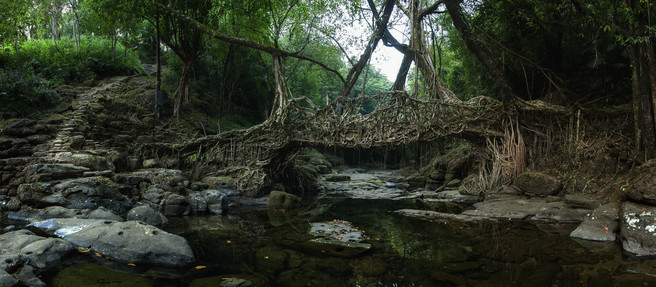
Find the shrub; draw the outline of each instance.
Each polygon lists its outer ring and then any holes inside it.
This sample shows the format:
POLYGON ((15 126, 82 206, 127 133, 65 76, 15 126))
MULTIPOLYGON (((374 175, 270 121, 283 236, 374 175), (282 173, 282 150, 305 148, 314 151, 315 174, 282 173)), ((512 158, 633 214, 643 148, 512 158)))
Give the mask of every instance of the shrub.
MULTIPOLYGON (((62 38, 56 45, 50 40, 32 40, 21 43, 19 50, 21 60, 25 63, 29 63, 33 66, 36 73, 40 74, 52 84, 79 82, 100 77, 113 76, 123 74, 129 74, 143 71, 137 54, 129 49, 126 54, 123 45, 118 44, 116 48, 116 57, 112 60, 111 40, 97 37, 82 37, 79 49, 75 47, 74 39, 68 38, 62 38)), ((6 49, 3 54, 7 53, 6 49)))
POLYGON ((54 106, 58 103, 59 99, 58 95, 53 91, 38 77, 35 74, 32 67, 27 65, 22 67, 2 69, 0 71, 0 106, 0 120, 16 117, 28 116, 40 110, 54 106))

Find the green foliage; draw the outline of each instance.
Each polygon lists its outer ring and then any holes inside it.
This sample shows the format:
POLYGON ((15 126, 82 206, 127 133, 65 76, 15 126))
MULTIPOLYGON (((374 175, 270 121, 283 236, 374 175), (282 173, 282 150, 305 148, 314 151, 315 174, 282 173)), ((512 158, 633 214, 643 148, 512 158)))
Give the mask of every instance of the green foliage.
MULTIPOLYGON (((70 38, 63 38, 59 43, 59 49, 51 40, 33 40, 21 43, 19 51, 22 61, 28 62, 34 68, 34 72, 46 79, 52 84, 79 82, 93 78, 133 73, 142 71, 141 63, 135 53, 128 50, 127 57, 119 57, 114 60, 111 59, 111 54, 107 52, 111 46, 109 39, 93 37, 82 37, 80 49, 75 48, 74 40, 70 38)), ((2 52, 7 54, 7 48, 2 52)), ((119 48, 125 49, 121 45, 119 48)))
POLYGON ((0 69, 0 102, 3 103, 0 107, 0 120, 9 118, 30 116, 32 114, 41 110, 55 106, 58 102, 59 98, 55 92, 49 89, 47 85, 38 77, 35 74, 32 67, 28 66, 23 66, 15 68, 11 67, 4 69, 0 69))

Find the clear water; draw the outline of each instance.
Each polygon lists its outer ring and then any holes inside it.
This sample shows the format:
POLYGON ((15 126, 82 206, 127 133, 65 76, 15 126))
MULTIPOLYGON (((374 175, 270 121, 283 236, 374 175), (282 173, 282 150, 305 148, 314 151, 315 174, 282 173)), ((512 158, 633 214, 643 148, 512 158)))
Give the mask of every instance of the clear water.
POLYGON ((186 237, 197 256, 196 265, 184 270, 153 270, 113 263, 111 268, 103 266, 109 262, 92 260, 86 255, 72 259, 60 269, 45 275, 44 279, 53 286, 217 286, 227 278, 235 277, 248 279, 256 286, 531 286, 656 286, 656 260, 633 258, 624 255, 618 243, 597 243, 573 240, 567 235, 577 226, 557 224, 537 224, 525 222, 507 222, 476 224, 437 223, 399 216, 389 212, 401 208, 418 208, 422 205, 417 201, 362 200, 332 198, 313 203, 314 209, 300 213, 251 210, 225 216, 214 216, 171 218, 166 230, 186 237), (310 222, 326 221, 335 219, 347 220, 370 236, 371 249, 359 255, 348 257, 346 251, 340 251, 343 256, 328 255, 323 249, 306 244, 311 237, 307 232, 310 222))

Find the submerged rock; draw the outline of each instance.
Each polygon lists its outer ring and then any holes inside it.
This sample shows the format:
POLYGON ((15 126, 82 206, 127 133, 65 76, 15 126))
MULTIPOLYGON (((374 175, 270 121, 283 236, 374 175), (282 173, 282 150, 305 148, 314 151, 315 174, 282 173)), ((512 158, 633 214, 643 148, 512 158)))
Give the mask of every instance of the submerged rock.
POLYGON ((267 204, 268 209, 289 209, 299 207, 300 203, 300 199, 298 196, 284 192, 275 190, 270 192, 267 204))
POLYGON ((346 257, 351 257, 362 253, 370 249, 371 245, 363 242, 366 238, 362 231, 352 226, 350 222, 339 220, 335 220, 326 222, 312 223, 308 233, 319 238, 311 239, 309 245, 317 249, 323 254, 346 257))
POLYGON ((619 206, 608 204, 599 207, 590 213, 587 214, 583 221, 570 235, 571 237, 595 241, 609 241, 611 242, 616 240, 616 235, 619 225, 618 221, 619 215, 619 206))
POLYGON ((622 237, 622 246, 625 251, 640 256, 652 256, 656 255, 656 207, 641 205, 629 202, 625 202, 622 207, 622 215, 620 219, 620 229, 622 237))
POLYGON ((46 229, 79 247, 86 248, 117 261, 128 263, 154 265, 170 267, 180 267, 188 265, 194 261, 194 256, 188 242, 183 237, 169 233, 152 226, 136 221, 119 222, 108 220, 78 219, 51 219, 44 221, 36 222, 31 225, 46 229))

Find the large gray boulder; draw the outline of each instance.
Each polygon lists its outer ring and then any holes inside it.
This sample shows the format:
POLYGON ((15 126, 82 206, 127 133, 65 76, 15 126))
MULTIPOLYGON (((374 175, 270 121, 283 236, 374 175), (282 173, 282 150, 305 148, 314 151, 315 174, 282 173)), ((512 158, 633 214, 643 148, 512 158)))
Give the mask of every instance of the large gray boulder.
POLYGON ((622 215, 620 219, 620 228, 622 240, 622 245, 624 250, 630 253, 641 256, 652 256, 656 255, 656 207, 636 204, 631 202, 625 202, 622 207, 622 215))
POLYGON ((570 235, 571 237, 595 241, 612 242, 616 240, 616 233, 619 227, 618 219, 619 217, 619 206, 616 204, 607 204, 597 208, 591 212, 587 214, 583 221, 570 235))
POLYGON ((191 264, 194 260, 194 255, 187 241, 183 237, 163 231, 153 226, 136 221, 119 222, 108 220, 78 219, 49 219, 49 220, 33 223, 34 226, 48 230, 79 247, 88 248, 98 253, 120 262, 171 267, 181 267, 191 264))
POLYGON ((562 188, 562 183, 556 178, 546 174, 539 172, 526 172, 516 177, 513 185, 520 189, 523 194, 533 197, 545 197, 549 195, 554 195, 560 192, 562 188))

